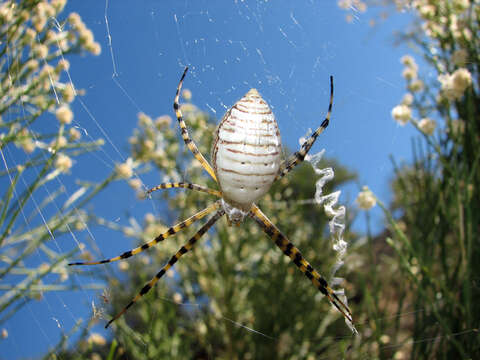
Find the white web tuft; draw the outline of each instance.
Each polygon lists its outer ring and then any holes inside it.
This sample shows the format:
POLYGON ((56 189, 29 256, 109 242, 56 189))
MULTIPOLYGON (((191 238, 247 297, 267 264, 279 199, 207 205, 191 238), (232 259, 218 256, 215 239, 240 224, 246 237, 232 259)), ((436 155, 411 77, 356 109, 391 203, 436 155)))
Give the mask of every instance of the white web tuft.
MULTIPOLYGON (((345 218, 346 208, 342 205, 337 205, 341 191, 336 191, 330 194, 323 194, 323 186, 334 178, 334 170, 331 168, 319 168, 319 164, 325 152, 324 149, 318 153, 305 158, 310 163, 316 174, 320 176, 316 183, 316 190, 313 202, 319 205, 323 205, 324 210, 329 219, 329 230, 331 235, 332 247, 336 254, 336 260, 329 277, 329 283, 333 286, 337 286, 343 282, 343 278, 339 277, 335 277, 336 272, 343 266, 347 248, 347 242, 343 239, 343 235, 345 228, 345 218)), ((340 297, 343 302, 348 306, 347 299, 343 287, 335 290, 336 295, 340 297)), ((353 332, 357 332, 350 321, 345 319, 346 323, 353 332)))
POLYGON ((329 230, 332 236, 332 247, 337 254, 337 260, 334 267, 331 272, 330 277, 330 282, 334 285, 339 284, 343 279, 334 277, 335 274, 344 262, 343 260, 346 254, 347 244, 343 238, 343 234, 345 229, 345 216, 346 210, 344 205, 337 206, 341 191, 336 191, 330 194, 323 194, 323 186, 334 178, 334 172, 332 168, 326 168, 322 169, 318 168, 318 165, 321 160, 325 150, 322 151, 306 158, 313 168, 316 174, 320 176, 316 183, 316 192, 313 200, 303 202, 306 203, 314 203, 319 205, 323 205, 326 215, 330 218, 329 223, 329 230))

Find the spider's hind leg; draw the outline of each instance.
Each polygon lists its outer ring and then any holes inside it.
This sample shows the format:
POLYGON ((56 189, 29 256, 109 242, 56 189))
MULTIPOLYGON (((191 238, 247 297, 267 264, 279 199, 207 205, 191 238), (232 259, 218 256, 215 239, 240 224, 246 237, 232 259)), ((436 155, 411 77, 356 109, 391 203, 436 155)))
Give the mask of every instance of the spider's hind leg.
POLYGON ((206 208, 200 211, 183 221, 171 227, 166 231, 158 236, 154 239, 138 247, 131 250, 125 252, 118 256, 111 258, 98 261, 79 262, 69 263, 68 266, 91 265, 95 265, 108 263, 126 259, 130 257, 146 250, 162 241, 171 236, 188 227, 205 216, 221 207, 221 202, 217 200, 216 202, 210 205, 206 208))
POLYGON ((183 246, 174 254, 168 262, 141 290, 129 303, 106 324, 105 328, 108 328, 112 322, 113 322, 123 315, 124 313, 151 289, 166 272, 169 269, 179 260, 181 256, 191 250, 195 244, 214 224, 220 217, 224 215, 224 210, 220 208, 213 217, 210 218, 206 224, 202 226, 198 232, 183 246))
POLYGON ((321 293, 327 297, 330 302, 344 317, 349 323, 354 330, 352 314, 347 305, 343 303, 330 287, 325 279, 313 268, 309 262, 304 259, 298 248, 293 245, 268 218, 256 205, 253 205, 249 214, 251 218, 253 218, 266 234, 270 237, 286 256, 288 256, 299 269, 318 289, 321 293))

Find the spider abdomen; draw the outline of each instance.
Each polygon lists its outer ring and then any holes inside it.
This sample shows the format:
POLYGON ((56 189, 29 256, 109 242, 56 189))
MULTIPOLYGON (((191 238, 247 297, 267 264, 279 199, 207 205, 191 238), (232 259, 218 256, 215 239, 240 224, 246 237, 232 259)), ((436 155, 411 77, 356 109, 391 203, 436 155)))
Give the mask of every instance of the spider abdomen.
POLYGON ((212 153, 212 159, 215 172, 225 200, 230 202, 234 205, 248 209, 250 205, 267 192, 271 186, 279 170, 281 159, 281 141, 278 126, 270 108, 255 89, 251 89, 248 93, 228 110, 216 130, 212 153))

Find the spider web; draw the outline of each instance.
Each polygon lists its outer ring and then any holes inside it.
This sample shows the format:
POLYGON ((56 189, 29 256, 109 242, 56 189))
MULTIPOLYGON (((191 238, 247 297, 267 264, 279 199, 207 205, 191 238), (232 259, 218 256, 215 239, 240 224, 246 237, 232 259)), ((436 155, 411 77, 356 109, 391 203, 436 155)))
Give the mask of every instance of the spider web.
MULTIPOLYGON (((388 199, 387 184, 391 169, 387 154, 405 157, 409 154, 409 130, 402 129, 401 134, 387 115, 404 93, 399 59, 406 49, 393 48, 387 40, 393 28, 402 26, 404 19, 395 19, 379 30, 372 30, 368 25, 368 19, 357 13, 353 25, 344 22, 344 14, 334 2, 305 1, 300 7, 295 2, 243 1, 226 1, 220 2, 198 1, 169 2, 149 1, 139 3, 106 1, 70 2, 64 12, 77 11, 103 47, 99 57, 72 57, 69 75, 76 89, 86 89, 86 94, 74 102, 75 124, 89 139, 105 138, 106 143, 101 152, 79 159, 72 175, 57 178, 56 186, 64 188, 66 198, 74 195, 76 177, 98 179, 128 158, 127 140, 136 124, 137 113, 158 114, 171 113, 172 96, 184 66, 189 65, 191 69, 185 84, 194 93, 194 103, 218 119, 237 100, 252 87, 257 88, 272 108, 279 124, 284 144, 294 151, 298 146, 298 139, 319 124, 325 115, 329 96, 329 74, 335 78, 335 93, 332 119, 329 127, 316 143, 313 153, 326 149, 326 154, 360 174, 359 182, 368 184, 375 193, 388 199)), ((83 286, 86 280, 79 278, 80 290, 74 293, 50 292, 37 301, 28 304, 4 325, 10 334, 0 345, 0 352, 9 358, 22 358, 35 356, 55 346, 61 334, 65 334, 81 319, 90 316, 91 308, 86 304, 99 304, 98 292, 90 291, 83 286), (24 347, 25 338, 29 339, 31 346, 24 347)), ((161 213, 152 200, 139 205, 134 195, 115 185, 108 193, 100 195, 94 205, 97 212, 113 222, 120 223, 127 221, 125 209, 139 219, 147 212, 161 213)), ((85 224, 87 238, 104 253, 113 254, 125 249, 125 241, 105 242, 112 234, 101 228, 92 229, 85 224), (105 248, 108 242, 114 249, 105 248)), ((52 234, 50 246, 60 252, 84 242, 71 230, 70 239, 59 242, 52 234)), ((20 154, 7 150, 1 153, 1 164, 6 169, 21 163, 20 154)), ((354 185, 344 188, 341 203, 349 207, 358 188, 354 185)), ((42 221, 45 211, 34 198, 33 205, 42 221)), ((157 180, 136 174, 144 184, 154 184, 157 180)), ((45 195, 50 196, 56 191, 52 186, 42 186, 45 195)), ((26 212, 22 216, 26 227, 32 226, 26 212)), ((45 257, 38 252, 36 261, 43 262, 45 257)), ((53 201, 57 211, 63 202, 53 201)), ((111 276, 107 267, 101 267, 107 276, 111 276)), ((259 332, 239 324, 247 331, 259 332)), ((272 334, 259 334, 268 337, 272 334)))

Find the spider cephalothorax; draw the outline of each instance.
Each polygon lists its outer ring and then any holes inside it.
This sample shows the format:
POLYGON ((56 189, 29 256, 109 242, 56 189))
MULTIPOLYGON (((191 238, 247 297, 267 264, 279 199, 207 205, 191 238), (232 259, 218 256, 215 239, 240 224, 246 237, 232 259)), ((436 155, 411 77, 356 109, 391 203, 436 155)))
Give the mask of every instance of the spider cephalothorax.
POLYGON ((353 328, 352 314, 346 304, 341 301, 325 280, 303 257, 301 253, 254 203, 270 189, 273 183, 284 176, 303 160, 318 136, 328 126, 333 100, 333 78, 330 77, 331 90, 328 113, 325 119, 303 144, 300 149, 287 159, 282 161, 280 133, 272 111, 256 90, 252 89, 228 110, 216 130, 212 150, 212 167, 199 151, 196 145, 190 137, 179 106, 179 94, 188 68, 185 69, 177 88, 174 104, 174 108, 179 124, 183 140, 196 159, 217 183, 220 190, 210 189, 197 184, 185 183, 165 183, 152 188, 147 194, 160 189, 183 188, 207 193, 215 196, 219 199, 204 209, 172 227, 149 242, 116 257, 99 261, 72 263, 68 265, 90 265, 107 263, 127 258, 145 250, 171 236, 211 213, 215 213, 197 232, 140 291, 127 306, 107 323, 106 328, 151 289, 156 283, 178 260, 182 255, 189 251, 202 236, 220 218, 226 214, 230 223, 239 225, 246 216, 252 218, 283 252, 315 286, 345 318, 353 328))

